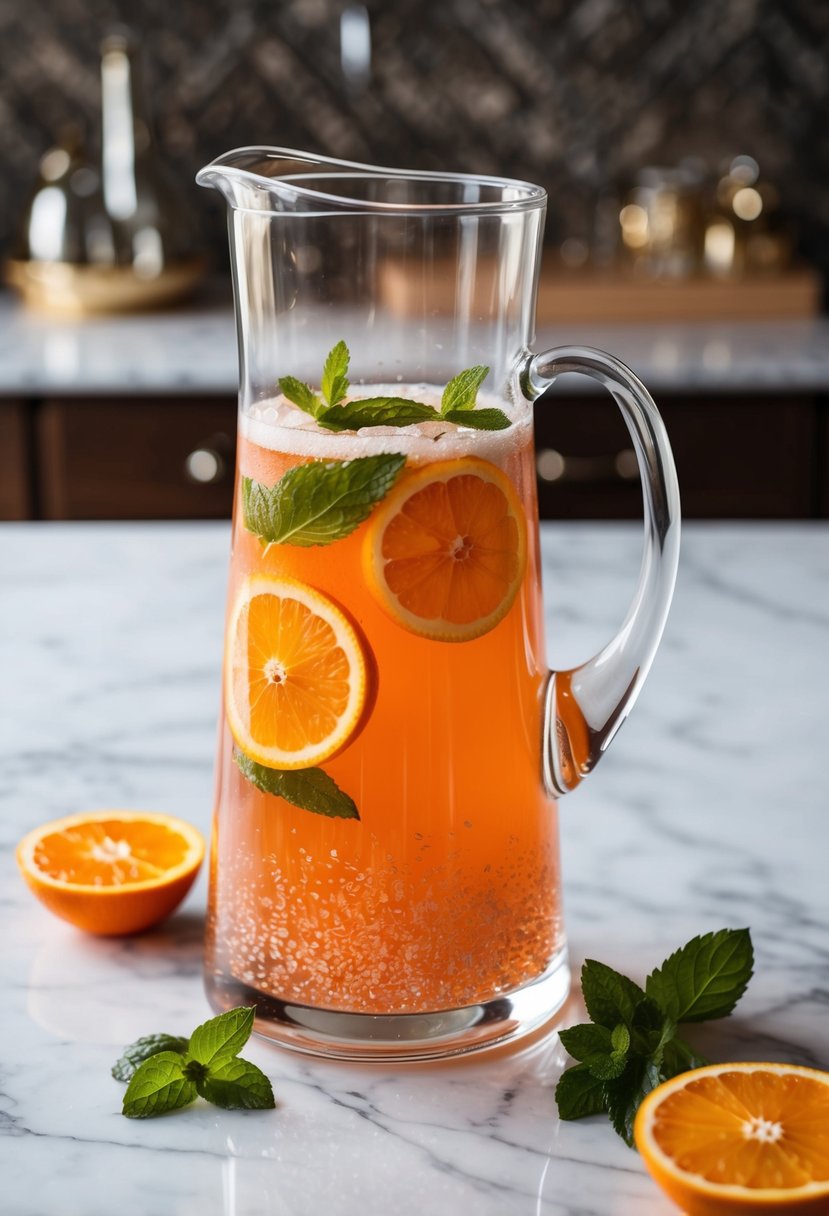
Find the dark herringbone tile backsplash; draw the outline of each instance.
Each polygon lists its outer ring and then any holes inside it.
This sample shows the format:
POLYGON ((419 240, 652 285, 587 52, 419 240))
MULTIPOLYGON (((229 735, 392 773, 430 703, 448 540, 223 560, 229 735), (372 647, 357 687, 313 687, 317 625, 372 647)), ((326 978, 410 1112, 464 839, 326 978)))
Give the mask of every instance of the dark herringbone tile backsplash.
POLYGON ((780 188, 786 210, 798 221, 803 249, 827 268, 829 261, 829 1, 815 0, 367 0, 373 60, 369 81, 346 80, 341 59, 340 21, 347 0, 0 0, 0 43, 5 51, 0 87, 0 245, 7 246, 37 169, 38 158, 71 119, 82 121, 94 139, 99 104, 98 43, 109 26, 123 21, 143 35, 156 133, 164 155, 217 252, 224 248, 221 210, 191 184, 194 170, 213 156, 238 144, 278 143, 380 163, 503 173, 539 180, 551 191, 550 229, 553 236, 582 235, 598 193, 623 183, 643 164, 673 163, 692 153, 714 165, 736 153, 751 153, 780 188))

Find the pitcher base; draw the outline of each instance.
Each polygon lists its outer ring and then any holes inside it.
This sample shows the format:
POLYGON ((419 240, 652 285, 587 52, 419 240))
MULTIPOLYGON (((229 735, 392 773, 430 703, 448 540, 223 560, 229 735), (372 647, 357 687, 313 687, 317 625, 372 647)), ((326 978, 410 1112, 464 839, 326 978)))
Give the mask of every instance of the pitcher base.
POLYGON ((564 947, 540 977, 521 988, 487 1001, 458 1009, 416 1014, 372 1015, 314 1008, 284 1001, 223 975, 206 975, 205 985, 209 1003, 217 1013, 241 1005, 256 1006, 255 1032, 292 1050, 311 1055, 348 1060, 409 1061, 444 1058, 481 1050, 530 1033, 552 1019, 566 1001, 570 986, 570 972, 564 947))

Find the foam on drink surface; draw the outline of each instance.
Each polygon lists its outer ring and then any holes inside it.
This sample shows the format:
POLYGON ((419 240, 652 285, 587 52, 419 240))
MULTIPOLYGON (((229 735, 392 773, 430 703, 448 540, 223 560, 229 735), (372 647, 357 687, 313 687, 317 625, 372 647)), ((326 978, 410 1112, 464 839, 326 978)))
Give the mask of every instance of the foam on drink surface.
MULTIPOLYGON (((415 464, 475 455, 501 465, 513 451, 525 444, 532 426, 532 410, 528 403, 513 406, 494 396, 480 393, 477 402, 482 407, 496 407, 504 411, 512 422, 511 428, 500 431, 483 431, 443 421, 428 421, 401 427, 384 426, 364 427, 358 432, 336 433, 324 430, 312 418, 281 395, 255 402, 242 409, 240 417, 241 432, 245 439, 265 449, 314 458, 347 460, 362 456, 386 453, 402 453, 415 464)), ((428 384, 378 384, 365 387, 360 397, 401 397, 426 403, 439 409, 442 389, 428 384)))

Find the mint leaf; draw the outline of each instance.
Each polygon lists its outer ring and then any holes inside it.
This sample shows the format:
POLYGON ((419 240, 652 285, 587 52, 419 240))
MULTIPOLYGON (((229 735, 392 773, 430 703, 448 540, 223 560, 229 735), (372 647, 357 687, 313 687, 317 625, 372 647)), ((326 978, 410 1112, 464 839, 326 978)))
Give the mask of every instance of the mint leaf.
POLYGON ((376 397, 354 400, 326 409, 316 419, 326 429, 338 432, 348 430, 356 431, 364 427, 377 426, 388 426, 403 427, 423 421, 441 421, 441 414, 430 405, 401 397, 376 397))
POLYGON ((337 786, 336 782, 320 768, 311 768, 299 770, 275 770, 259 764, 237 750, 233 757, 243 776, 262 791, 284 799, 299 808, 330 817, 359 820, 360 816, 353 800, 337 786))
POLYGON ((662 1080, 667 1080, 685 1071, 701 1067, 708 1063, 706 1059, 697 1053, 686 1043, 675 1035, 671 1040, 664 1045, 660 1067, 660 1075, 662 1080))
POLYGON ((581 976, 582 990, 588 1013, 594 1022, 611 1030, 620 1022, 631 1024, 637 1004, 646 997, 641 988, 628 978, 602 963, 592 960, 586 960, 583 966, 581 976))
POLYGON ((628 1063, 626 1054, 613 1052, 607 1055, 594 1057, 587 1064, 591 1076, 600 1080, 610 1080, 620 1077, 628 1063))
POLYGON ((620 1027, 627 1036, 627 1042, 618 1049, 614 1046, 614 1035, 618 1040, 617 1029, 612 1032, 604 1026, 585 1023, 559 1032, 560 1041, 571 1056, 585 1064, 593 1077, 600 1079, 614 1078, 620 1075, 625 1068, 630 1037, 625 1026, 620 1027))
POLYGON ((623 1023, 619 1023, 610 1034, 611 1051, 598 1058, 590 1059, 589 1064, 590 1072, 595 1077, 602 1079, 613 1079, 619 1077, 626 1070, 631 1043, 631 1035, 629 1029, 623 1023))
POLYGON ((745 991, 753 971, 753 950, 749 929, 733 930, 725 929, 697 937, 672 955, 647 978, 646 992, 674 1022, 694 1022, 719 1018, 729 1015, 745 991))
POLYGON ((595 1056, 607 1054, 613 1050, 610 1030, 602 1026, 589 1023, 584 1023, 559 1031, 559 1038, 566 1051, 576 1060, 584 1062, 595 1056))
POLYGON ((246 528, 267 543, 285 543, 300 546, 327 545, 348 536, 368 517, 374 505, 386 495, 405 465, 405 455, 383 454, 336 462, 314 462, 293 467, 271 488, 246 477, 242 480, 243 515, 246 528))
POLYGON ((460 372, 447 385, 440 400, 440 411, 444 417, 453 410, 474 410, 479 389, 489 374, 489 367, 468 367, 465 372, 460 372))
POLYGON ((631 1148, 633 1145, 633 1126, 636 1113, 641 1102, 647 1095, 662 1079, 655 1065, 647 1059, 638 1059, 631 1062, 623 1074, 616 1079, 607 1081, 605 1086, 606 1108, 614 1128, 631 1148))
POLYGON ((696 938, 676 952, 648 977, 645 991, 624 975, 595 960, 586 960, 582 970, 582 993, 593 1024, 582 1024, 560 1032, 561 1043, 580 1063, 563 1074, 556 1091, 561 1117, 567 1119, 605 1109, 616 1132, 632 1147, 634 1118, 642 1100, 655 1086, 683 1072, 707 1063, 676 1032, 678 1023, 726 1016, 741 996, 752 973, 753 953, 749 930, 723 930, 696 938))
POLYGON ((305 412, 316 418, 324 411, 325 406, 309 385, 290 375, 279 379, 278 384, 283 395, 305 412))
POLYGON ((189 1040, 189 1055, 193 1061, 205 1066, 212 1072, 231 1060, 236 1056, 247 1041, 252 1031, 255 1011, 253 1007, 238 1007, 210 1019, 195 1029, 189 1040))
POLYGON ((430 405, 405 398, 392 396, 345 400, 349 387, 348 373, 350 354, 345 342, 341 339, 326 356, 321 379, 321 397, 305 382, 290 376, 279 378, 279 386, 283 395, 317 420, 320 426, 333 432, 356 431, 366 427, 385 426, 405 427, 419 422, 444 420, 475 429, 491 431, 506 429, 512 424, 506 414, 498 408, 476 409, 477 392, 489 373, 489 367, 475 366, 461 372, 448 383, 443 391, 440 411, 430 405))
POLYGON ((271 1082, 257 1066, 243 1059, 231 1059, 217 1068, 211 1068, 207 1075, 196 1082, 198 1093, 213 1104, 226 1109, 266 1109, 276 1107, 271 1082))
POLYGON ((170 1051, 182 1054, 187 1052, 188 1039, 161 1033, 142 1037, 125 1048, 121 1056, 112 1067, 111 1074, 117 1080, 124 1082, 130 1081, 140 1064, 151 1057, 165 1051, 170 1051))
POLYGON ((482 408, 473 410, 465 409, 461 410, 457 409, 449 411, 443 415, 444 420, 469 428, 488 431, 496 431, 506 429, 511 426, 511 421, 504 412, 496 408, 482 408))
POLYGON ((348 390, 349 382, 347 375, 350 358, 348 347, 345 342, 341 340, 332 349, 327 356, 324 366, 321 383, 321 393, 329 406, 335 406, 344 398, 348 390))
POLYGON ((605 1082, 592 1077, 585 1064, 578 1064, 566 1070, 560 1078, 556 1088, 555 1095, 560 1117, 565 1120, 572 1121, 606 1111, 605 1082))
POLYGON ((185 1056, 175 1051, 164 1051, 150 1057, 140 1064, 131 1079, 123 1098, 122 1113, 129 1118, 143 1118, 152 1117, 189 1105, 195 1098, 197 1093, 195 1085, 184 1074, 185 1056))

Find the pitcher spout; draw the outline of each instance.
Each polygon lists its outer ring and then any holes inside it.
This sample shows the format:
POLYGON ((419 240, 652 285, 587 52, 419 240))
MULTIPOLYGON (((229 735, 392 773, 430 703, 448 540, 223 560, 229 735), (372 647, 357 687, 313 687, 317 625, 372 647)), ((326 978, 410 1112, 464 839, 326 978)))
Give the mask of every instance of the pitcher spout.
POLYGON ((290 149, 264 146, 239 148, 224 154, 200 170, 195 177, 199 185, 218 189, 232 207, 260 211, 334 214, 338 212, 464 214, 496 213, 544 209, 546 194, 542 188, 529 183, 507 179, 479 177, 471 175, 372 166, 290 149))
POLYGON ((327 159, 287 149, 250 146, 233 150, 222 155, 198 171, 195 182, 201 186, 217 189, 233 208, 282 211, 288 202, 291 209, 297 209, 296 179, 311 173, 322 165, 328 163, 327 159))

